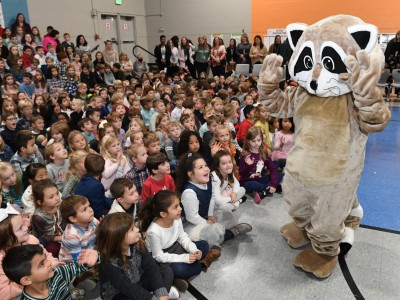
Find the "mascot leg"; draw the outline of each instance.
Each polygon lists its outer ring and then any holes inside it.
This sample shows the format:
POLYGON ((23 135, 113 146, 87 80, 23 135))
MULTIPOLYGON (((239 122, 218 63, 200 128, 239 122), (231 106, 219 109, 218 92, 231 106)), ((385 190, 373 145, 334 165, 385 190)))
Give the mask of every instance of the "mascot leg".
POLYGON ((299 248, 304 246, 310 243, 310 239, 309 239, 305 230, 297 226, 295 222, 293 221, 281 227, 280 231, 281 231, 282 235, 287 241, 288 245, 293 248, 299 248))
POLYGON ((307 203, 307 211, 312 212, 310 216, 309 221, 304 227, 311 242, 311 247, 306 249, 294 258, 293 263, 295 266, 301 268, 319 278, 326 278, 330 276, 334 269, 338 261, 338 257, 340 250, 340 243, 346 236, 350 237, 351 233, 346 230, 345 223, 351 212, 355 202, 354 196, 346 199, 346 195, 354 195, 354 189, 344 183, 338 183, 330 186, 306 188, 300 193, 304 198, 297 198, 297 202, 293 200, 289 212, 298 225, 304 218, 304 212, 306 208, 296 203, 301 199, 306 199, 307 203))
POLYGON ((304 228, 310 221, 310 208, 308 202, 307 197, 304 186, 289 173, 291 172, 286 172, 283 182, 284 198, 289 205, 289 213, 294 221, 282 226, 280 230, 282 235, 287 241, 288 245, 293 248, 299 248, 308 244, 311 241, 308 237, 304 228))

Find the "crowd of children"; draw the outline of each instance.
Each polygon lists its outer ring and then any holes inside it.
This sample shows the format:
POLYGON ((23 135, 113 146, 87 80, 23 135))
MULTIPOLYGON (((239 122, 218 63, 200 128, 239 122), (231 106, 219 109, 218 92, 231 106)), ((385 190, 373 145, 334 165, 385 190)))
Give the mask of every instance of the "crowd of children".
MULTIPOLYGON (((28 45, 33 36, 28 36, 23 46, 12 35, 3 34, 3 44, 8 37, 10 44, 9 57, 0 59, 1 92, 0 173, 0 265, 0 299, 30 299, 37 298, 60 299, 69 293, 69 284, 78 273, 92 271, 94 280, 99 281, 101 298, 109 299, 173 299, 188 288, 188 280, 208 268, 222 253, 222 242, 252 231, 251 224, 238 222, 236 210, 251 196, 256 204, 282 190, 280 184, 293 138, 294 126, 291 119, 278 120, 269 116, 257 96, 256 77, 216 76, 212 78, 193 78, 184 65, 173 74, 144 72, 139 79, 125 69, 123 78, 116 79, 101 52, 96 53, 95 62, 91 62, 87 42, 83 36, 78 36, 76 50, 67 33, 62 44, 57 44, 59 32, 51 28, 47 35, 51 41, 40 46, 36 40, 36 48, 28 45)), ((35 38, 41 36, 35 26, 35 38)))

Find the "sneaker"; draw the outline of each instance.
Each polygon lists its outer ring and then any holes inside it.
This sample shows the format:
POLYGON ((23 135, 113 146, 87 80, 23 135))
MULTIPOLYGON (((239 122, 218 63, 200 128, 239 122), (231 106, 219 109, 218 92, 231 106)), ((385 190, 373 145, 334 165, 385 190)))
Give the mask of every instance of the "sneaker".
POLYGON ((260 203, 262 199, 257 191, 256 193, 255 191, 254 196, 254 201, 257 205, 258 204, 260 203))
POLYGON ((169 299, 179 299, 180 295, 176 287, 172 286, 171 287, 169 293, 169 299))
POLYGON ((245 202, 246 202, 247 198, 248 197, 244 196, 240 199, 239 200, 238 202, 241 204, 245 202))
POLYGON ((241 223, 229 229, 234 235, 236 237, 242 234, 245 234, 252 231, 252 226, 249 224, 245 223, 241 223))
POLYGON ((178 278, 175 278, 173 282, 173 285, 181 292, 185 292, 188 288, 189 284, 187 280, 178 278))
POLYGON ((271 197, 273 196, 273 192, 272 194, 269 190, 270 187, 268 187, 268 188, 260 193, 261 199, 265 198, 266 197, 271 197))
POLYGON ((216 249, 212 249, 210 250, 209 250, 204 258, 204 259, 201 260, 201 262, 204 266, 203 271, 206 272, 208 268, 212 263, 213 262, 218 259, 221 255, 221 251, 215 250, 216 249))

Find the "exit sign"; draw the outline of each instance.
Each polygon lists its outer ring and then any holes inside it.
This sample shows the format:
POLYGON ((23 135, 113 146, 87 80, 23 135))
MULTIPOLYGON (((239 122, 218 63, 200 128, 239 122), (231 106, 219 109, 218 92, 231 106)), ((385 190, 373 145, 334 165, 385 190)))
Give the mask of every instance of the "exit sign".
POLYGON ((115 0, 115 4, 118 5, 122 5, 122 0, 115 0))

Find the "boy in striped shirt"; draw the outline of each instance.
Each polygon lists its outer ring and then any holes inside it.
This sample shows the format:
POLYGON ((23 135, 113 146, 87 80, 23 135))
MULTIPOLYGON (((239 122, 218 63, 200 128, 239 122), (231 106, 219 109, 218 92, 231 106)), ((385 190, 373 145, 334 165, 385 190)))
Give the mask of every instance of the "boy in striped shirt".
POLYGON ((61 248, 59 254, 59 261, 72 262, 76 259, 76 255, 84 249, 93 249, 95 245, 96 235, 95 231, 98 224, 98 220, 94 218, 94 213, 87 198, 79 195, 66 197, 61 203, 60 210, 63 222, 66 222, 67 224, 62 237, 61 248))
POLYGON ((10 280, 24 286, 24 290, 18 299, 27 300, 45 299, 52 300, 62 300, 71 299, 69 285, 76 275, 82 272, 88 271, 90 267, 100 262, 98 252, 94 250, 85 250, 80 255, 77 262, 58 267, 53 270, 51 263, 43 252, 43 248, 39 245, 24 245, 10 248, 3 260, 3 268, 6 275, 10 280))

